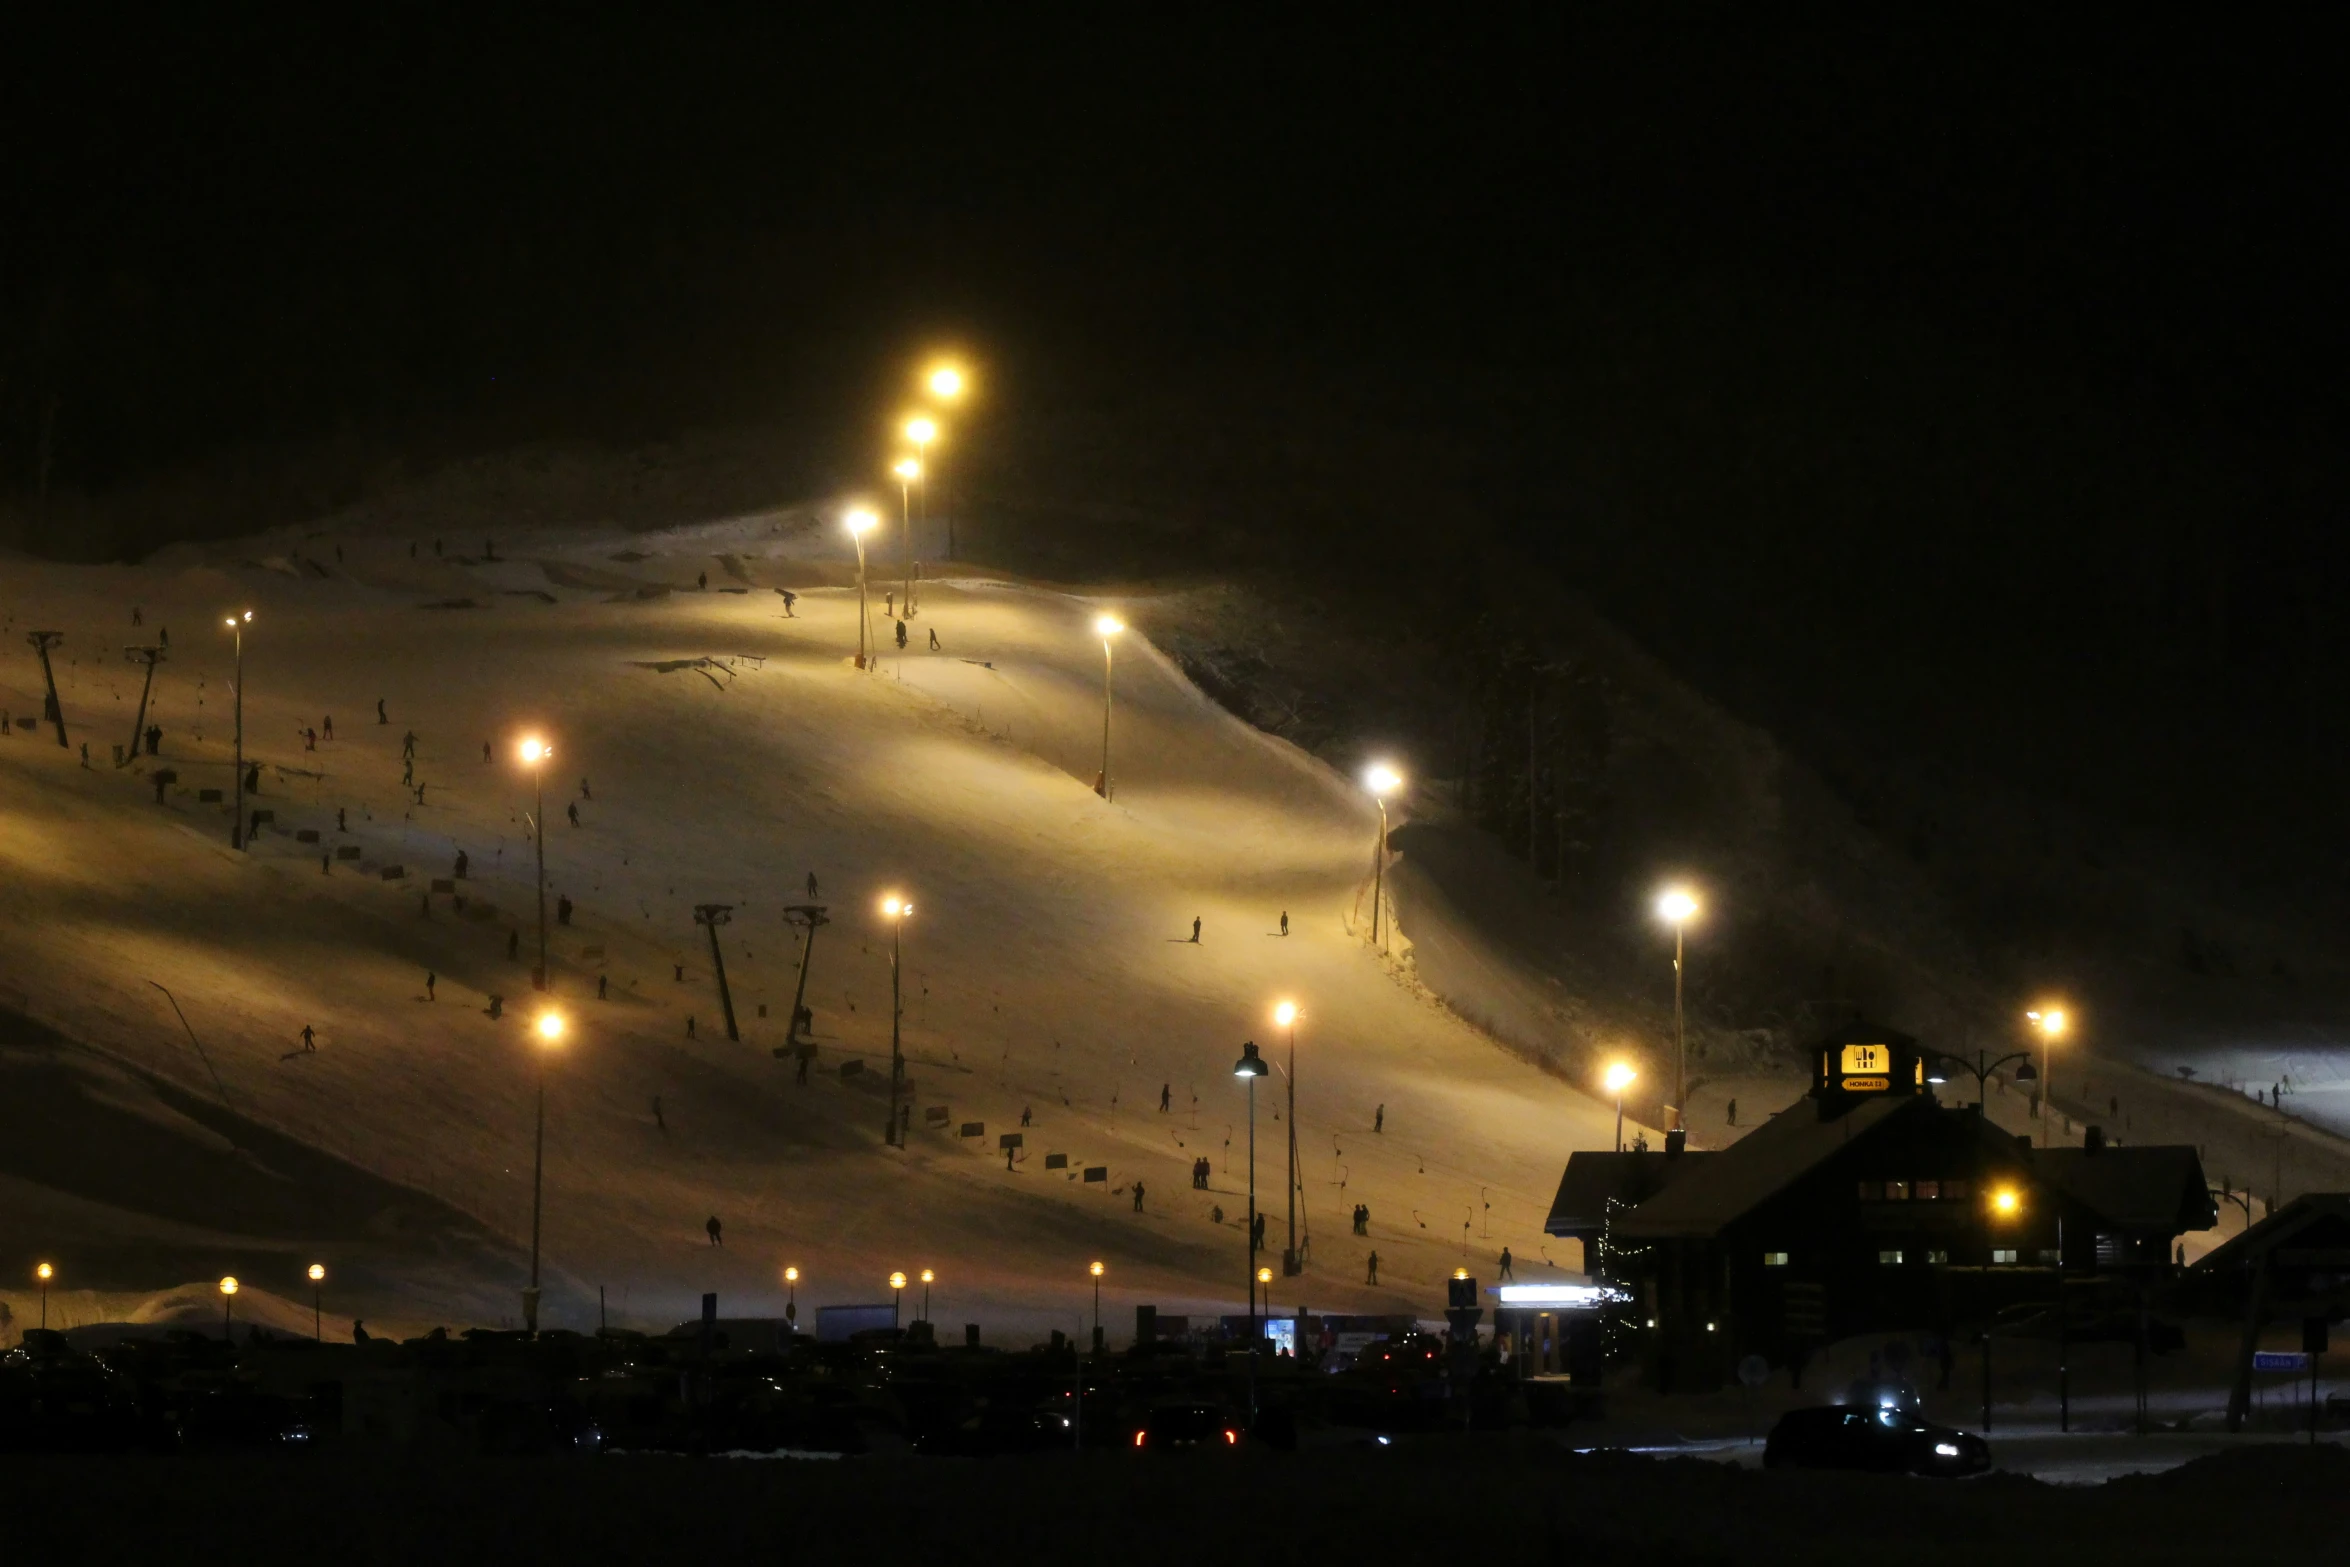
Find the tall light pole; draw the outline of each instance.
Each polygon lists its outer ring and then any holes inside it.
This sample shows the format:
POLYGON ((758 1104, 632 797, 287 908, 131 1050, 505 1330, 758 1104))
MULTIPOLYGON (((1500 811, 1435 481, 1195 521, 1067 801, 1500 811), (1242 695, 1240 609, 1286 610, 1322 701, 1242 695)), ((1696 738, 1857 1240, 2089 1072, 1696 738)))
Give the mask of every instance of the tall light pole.
POLYGON ((252 611, 246 610, 241 616, 231 615, 225 619, 235 638, 235 674, 232 689, 234 720, 234 807, 232 822, 232 848, 241 850, 246 847, 244 789, 245 769, 242 746, 242 630, 252 619, 252 611))
POLYGON ((323 1282, 327 1272, 322 1264, 313 1263, 306 1269, 306 1276, 313 1285, 314 1297, 314 1341, 323 1342, 322 1311, 323 1282))
POLYGON ((1373 943, 1385 950, 1385 929, 1383 919, 1383 871, 1388 845, 1388 821, 1384 798, 1401 787, 1402 778, 1394 769, 1384 764, 1374 764, 1365 775, 1365 785, 1373 795, 1379 811, 1379 831, 1373 854, 1374 884, 1373 943))
POLYGON ((240 1287, 239 1281, 233 1275, 221 1277, 218 1288, 223 1300, 224 1342, 233 1343, 231 1310, 233 1299, 240 1287))
MULTIPOLYGON (((917 415, 907 421, 903 428, 904 437, 915 444, 917 469, 927 469, 927 446, 939 435, 938 422, 926 415, 917 415)), ((927 524, 927 480, 917 473, 918 487, 923 489, 925 499, 924 520, 927 524)))
POLYGON ((540 1014, 533 1027, 538 1038, 530 1268, 529 1284, 523 1295, 526 1332, 536 1335, 540 1297, 540 1269, 543 1198, 543 1163, 545 1116, 545 1064, 548 1053, 561 1045, 566 1025, 562 1015, 551 1010, 540 1014))
POLYGON ((1106 1266, 1098 1259, 1089 1264, 1089 1272, 1092 1280, 1094 1301, 1092 1340, 1093 1350, 1098 1355, 1103 1351, 1103 1330, 1101 1320, 1101 1283, 1106 1266))
POLYGON ((921 1271, 919 1277, 923 1287, 923 1321, 931 1321, 931 1287, 936 1277, 934 1269, 926 1268, 921 1271))
MULTIPOLYGON (((927 389, 933 397, 944 403, 957 403, 965 391, 967 382, 964 373, 955 365, 944 364, 933 367, 926 380, 927 389)), ((951 487, 943 498, 947 522, 946 559, 956 559, 956 533, 957 509, 951 487)))
POLYGON ((1629 1064, 1618 1062, 1608 1065, 1603 1076, 1604 1087, 1614 1096, 1616 1111, 1615 1151, 1622 1152, 1624 1147, 1623 1132, 1624 1119, 1623 1100, 1625 1091, 1638 1075, 1629 1064))
POLYGON ((800 1277, 800 1269, 795 1265, 787 1265, 783 1271, 783 1278, 787 1285, 787 1297, 786 1320, 792 1331, 796 1332, 796 1285, 800 1277))
POLYGON ((1300 1012, 1295 1003, 1285 1000, 1276 1005, 1273 1015, 1275 1024, 1288 1030, 1288 1059, 1286 1071, 1287 1117, 1288 1132, 1287 1169, 1288 1244, 1284 1255, 1283 1274, 1292 1276, 1303 1270, 1298 1252, 1297 1197, 1300 1184, 1297 1141, 1296 1078, 1296 1021, 1300 1012))
POLYGON ((891 960, 892 998, 891 1074, 888 1124, 885 1139, 888 1145, 903 1147, 903 1139, 900 1127, 900 1108, 904 1079, 904 1064, 901 1032, 902 1008, 901 955, 903 922, 913 911, 911 903, 892 894, 883 900, 882 912, 893 921, 891 960))
POLYGON ((903 573, 900 601, 900 619, 910 617, 912 610, 911 575, 913 560, 909 493, 911 484, 923 475, 923 463, 911 457, 897 461, 892 470, 901 484, 901 528, 903 543, 903 573))
POLYGON ((1265 1075, 1268 1069, 1254 1042, 1245 1042, 1242 1055, 1233 1068, 1235 1075, 1245 1080, 1248 1094, 1248 1209, 1245 1244, 1248 1258, 1250 1339, 1248 1365, 1249 1402, 1252 1418, 1256 1411, 1255 1375, 1259 1333, 1257 1316, 1258 1290, 1261 1274, 1255 1260, 1256 1210, 1254 1086, 1257 1079, 1265 1075))
POLYGON ((869 620, 864 535, 876 524, 875 514, 860 507, 850 511, 844 520, 855 544, 858 562, 859 618, 859 636, 855 667, 861 670, 871 667, 868 649, 869 620))
POLYGON ((907 1283, 907 1276, 901 1271, 893 1271, 889 1276, 888 1282, 893 1291, 893 1331, 900 1327, 900 1306, 902 1295, 907 1283))
POLYGON ((2056 1042, 2068 1032, 2070 1020, 2065 1009, 2054 1006, 2044 1006, 2027 1012, 2027 1019, 2039 1033, 2043 1042, 2040 1091, 2042 1128, 2041 1144, 2044 1149, 2049 1146, 2049 1124, 2053 1115, 2053 1052, 2056 1042))
POLYGON ((1686 1066, 1686 1046, 1684 1000, 1685 926, 1699 911, 1700 905, 1693 893, 1680 886, 1666 889, 1658 898, 1656 908, 1658 916, 1673 926, 1675 937, 1674 962, 1674 1010, 1676 1039, 1673 1120, 1675 1127, 1685 1128, 1686 1066))
POLYGON ((1096 793, 1106 800, 1112 798, 1111 765, 1111 732, 1113 697, 1113 639, 1127 628, 1115 615, 1103 614, 1096 618, 1093 629, 1102 640, 1105 662, 1101 767, 1096 787, 1096 793))
POLYGON ((543 788, 544 766, 552 754, 552 747, 535 736, 524 739, 519 749, 522 760, 533 768, 535 800, 531 823, 536 855, 537 881, 537 963, 532 977, 533 988, 543 992, 548 988, 548 941, 544 845, 546 839, 543 788))
POLYGON ((35 1273, 39 1288, 40 1300, 40 1327, 46 1330, 46 1305, 50 1286, 55 1270, 51 1263, 43 1261, 36 1266, 35 1273))

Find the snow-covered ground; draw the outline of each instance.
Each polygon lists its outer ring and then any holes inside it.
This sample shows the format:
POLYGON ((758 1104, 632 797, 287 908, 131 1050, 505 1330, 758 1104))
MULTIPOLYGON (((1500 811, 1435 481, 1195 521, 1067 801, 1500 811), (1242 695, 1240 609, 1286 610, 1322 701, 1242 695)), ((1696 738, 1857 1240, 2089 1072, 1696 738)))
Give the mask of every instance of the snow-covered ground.
MULTIPOLYGON (((530 784, 515 742, 547 735, 548 889, 577 910, 552 936, 554 997, 574 1029, 546 1062, 548 1321, 592 1326, 601 1289, 613 1321, 665 1326, 715 1289, 728 1316, 778 1310, 785 1263, 801 1267, 800 1305, 885 1299, 888 1271, 936 1268, 935 1318, 1027 1333, 1091 1322, 1090 1260, 1108 1263, 1102 1314, 1120 1337, 1137 1301, 1169 1311, 1241 1309, 1248 1102, 1230 1069, 1244 1039, 1286 1058, 1272 1004, 1300 1003, 1298 1120, 1312 1264, 1271 1291, 1280 1307, 1432 1311, 1443 1275, 1465 1258, 1484 1276, 1504 1244, 1539 1268, 1543 1217, 1565 1155, 1612 1138, 1612 1110, 1483 1037, 1368 947, 1358 919, 1376 813, 1343 777, 1216 709, 1150 647, 1147 600, 1093 601, 970 576, 926 585, 907 651, 855 670, 857 592, 847 541, 796 509, 653 535, 573 532, 479 541, 291 534, 119 568, 8 562, 0 698, 16 729, 0 748, 0 1004, 54 1032, 9 1030, 17 1116, 90 1128, 6 1154, 8 1267, 45 1255, 114 1302, 232 1270, 304 1307, 298 1269, 316 1255, 334 1268, 333 1308, 391 1323, 510 1320, 529 1228, 532 1118, 530 784), (227 849, 231 746, 229 611, 247 610, 245 734, 271 820, 248 857, 227 849), (822 1053, 805 1088, 778 1058, 800 952, 782 914, 815 875, 834 920, 818 937, 809 996, 822 1053), (888 892, 905 895, 905 1033, 915 1115, 907 1150, 881 1146, 890 1026, 888 892), (1105 605, 1136 623, 1118 645, 1114 804, 1096 798, 1103 651, 1087 626, 1105 605), (115 769, 139 689, 121 649, 170 632, 150 709, 163 756, 115 769), (34 627, 67 634, 56 656, 72 750, 39 728, 39 669, 21 640, 34 627), (697 903, 732 906, 722 937, 743 1040, 727 1040, 697 903), (466 854, 465 907, 428 890, 466 854), (1008 1171, 996 1139, 1026 1115, 1024 1159, 1008 1171)), ((1284 1084, 1258 1085, 1258 1168, 1276 1265, 1283 1242, 1284 1084)), ((21 1326, 35 1297, 6 1291, 21 1326)))

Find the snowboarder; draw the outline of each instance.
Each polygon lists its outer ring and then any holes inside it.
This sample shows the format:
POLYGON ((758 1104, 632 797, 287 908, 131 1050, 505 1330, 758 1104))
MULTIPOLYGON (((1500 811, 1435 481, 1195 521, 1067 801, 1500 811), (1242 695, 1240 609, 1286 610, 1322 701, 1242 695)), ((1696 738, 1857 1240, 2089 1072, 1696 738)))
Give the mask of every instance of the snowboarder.
POLYGON ((608 975, 599 975, 597 985, 597 1000, 602 1001, 608 999, 608 975))
POLYGON ((428 1001, 436 1000, 437 975, 432 971, 428 970, 425 982, 427 991, 428 1001))
POLYGON ((564 926, 570 926, 574 905, 567 895, 559 895, 557 906, 558 924, 564 926))
POLYGON ((1367 1260, 1367 1269, 1366 1284, 1376 1286, 1378 1282, 1379 1255, 1374 1248, 1369 1254, 1367 1260))
POLYGON ((785 605, 787 618, 796 618, 795 608, 796 602, 796 594, 788 590, 779 590, 785 605))
POLYGON ((662 1099, 659 1095, 653 1095, 651 1101, 651 1108, 656 1121, 657 1128, 665 1132, 666 1128, 662 1099))
POLYGON ((722 1226, 717 1216, 713 1215, 706 1222, 705 1228, 711 1246, 723 1247, 722 1234, 722 1226))
POLYGON ((1199 944, 1201 936, 1201 930, 1202 922, 1200 917, 1195 915, 1192 925, 1192 931, 1189 939, 1192 944, 1199 944))
POLYGON ((1498 1259, 1498 1276, 1501 1281, 1513 1281, 1513 1259, 1509 1248, 1505 1244, 1498 1259))
POLYGON ((1163 1082, 1160 1098, 1159 1108, 1161 1113, 1169 1113, 1171 1109, 1171 1086, 1163 1082))
POLYGON ((929 650, 935 652, 942 651, 941 644, 935 626, 928 629, 929 650))
POLYGON ((1285 938, 1289 933, 1289 917, 1285 909, 1280 915, 1279 924, 1280 935, 1285 938))
POLYGON ((569 823, 574 829, 581 824, 576 802, 567 805, 567 814, 569 823))
POLYGON ((315 1053, 314 1032, 312 1026, 306 1024, 301 1033, 304 1053, 315 1053))
POLYGON ((1133 1212, 1139 1214, 1144 1212, 1145 1188, 1143 1181, 1137 1180, 1133 1188, 1133 1212))

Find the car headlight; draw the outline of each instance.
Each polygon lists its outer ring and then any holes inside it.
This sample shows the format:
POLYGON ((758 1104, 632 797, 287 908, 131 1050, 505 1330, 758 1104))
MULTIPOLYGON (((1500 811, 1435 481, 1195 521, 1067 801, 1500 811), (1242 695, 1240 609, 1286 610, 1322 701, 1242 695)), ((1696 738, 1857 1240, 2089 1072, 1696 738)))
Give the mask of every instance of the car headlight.
POLYGON ((1959 1457, 1961 1450, 1957 1445, 1945 1442, 1937 1442, 1933 1451, 1939 1456, 1946 1457, 1959 1457))

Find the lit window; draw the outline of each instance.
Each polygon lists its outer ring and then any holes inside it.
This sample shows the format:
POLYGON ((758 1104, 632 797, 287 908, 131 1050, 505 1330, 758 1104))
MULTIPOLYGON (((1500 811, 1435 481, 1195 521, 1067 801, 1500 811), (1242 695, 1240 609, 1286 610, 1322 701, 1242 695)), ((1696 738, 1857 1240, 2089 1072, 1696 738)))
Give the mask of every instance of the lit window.
POLYGON ((1858 1193, 1861 1201, 1872 1201, 1879 1200, 1883 1194, 1883 1189, 1880 1183, 1865 1181, 1859 1183, 1858 1193))
POLYGON ((1964 1180, 1945 1180, 1941 1183, 1941 1193, 1944 1200, 1959 1201, 1966 1199, 1969 1191, 1969 1183, 1964 1180))
POLYGON ((1920 1200, 1938 1200, 1941 1195, 1940 1182, 1925 1180, 1915 1183, 1915 1197, 1920 1200))
POLYGON ((1771 1251, 1763 1254, 1763 1266, 1768 1267, 1784 1267, 1789 1265, 1789 1253, 1782 1251, 1771 1251))
POLYGON ((1946 1249, 1929 1249, 1926 1254, 1927 1264, 1935 1266, 1943 1266, 1949 1263, 1949 1255, 1946 1249))
POLYGON ((1904 1260, 1904 1252, 1900 1249, 1885 1249, 1878 1252, 1879 1265, 1896 1266, 1902 1264, 1904 1260))
POLYGON ((1991 1259, 1994 1265, 2012 1265, 2016 1263, 2018 1258, 2018 1252, 2011 1248, 2001 1248, 1992 1250, 1991 1259))
POLYGON ((1908 1199, 1910 1194, 1909 1183, 1905 1181, 1890 1181, 1885 1184, 1885 1196, 1887 1200, 1899 1201, 1908 1199))
POLYGON ((2042 1265, 2055 1266, 2061 1265, 2061 1252, 2055 1248, 2042 1248, 2039 1253, 2039 1259, 2042 1265))

